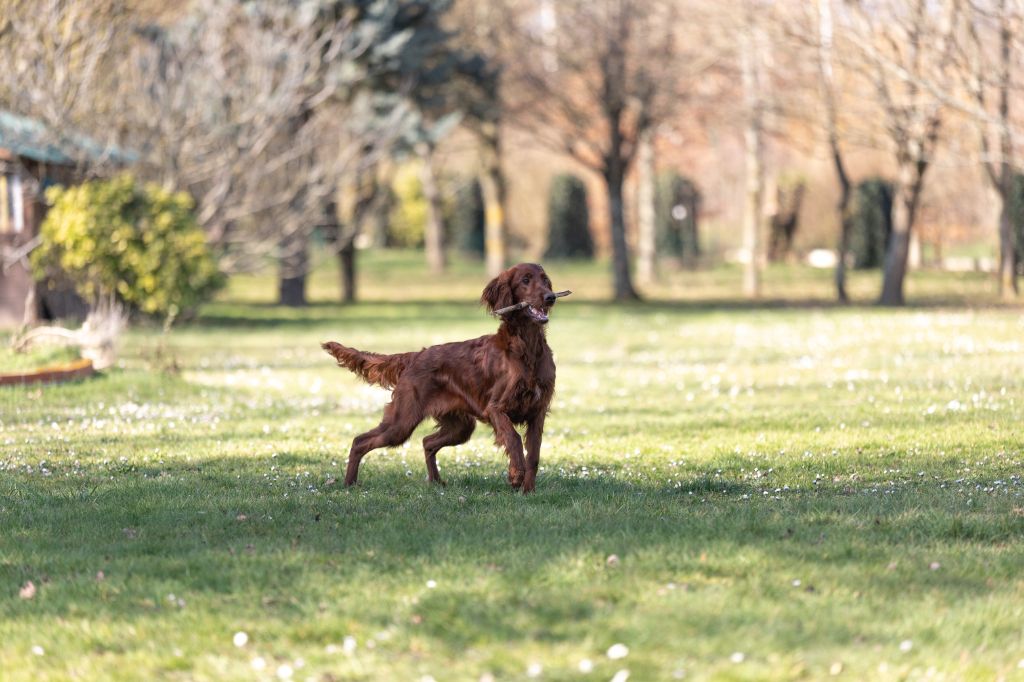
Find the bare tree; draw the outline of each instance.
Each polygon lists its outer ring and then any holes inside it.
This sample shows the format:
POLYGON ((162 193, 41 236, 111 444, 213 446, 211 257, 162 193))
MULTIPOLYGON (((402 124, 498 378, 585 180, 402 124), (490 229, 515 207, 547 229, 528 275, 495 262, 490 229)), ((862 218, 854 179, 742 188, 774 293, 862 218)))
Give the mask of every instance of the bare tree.
POLYGON ((621 300, 638 299, 632 281, 626 233, 623 189, 626 175, 636 154, 641 133, 658 120, 664 107, 673 101, 677 80, 664 77, 664 64, 672 61, 675 53, 669 3, 658 0, 569 0, 548 4, 548 11, 556 12, 557 40, 552 40, 538 22, 526 17, 527 28, 517 60, 509 69, 519 96, 513 106, 515 123, 531 132, 539 142, 569 155, 601 176, 607 189, 611 236, 615 298, 621 300))
POLYGON ((746 179, 742 234, 745 259, 743 291, 747 297, 755 298, 761 295, 761 277, 765 263, 765 254, 763 245, 765 216, 765 119, 766 108, 764 55, 766 36, 758 16, 758 8, 753 0, 745 0, 744 20, 739 38, 740 46, 740 60, 745 116, 744 126, 745 160, 744 166, 746 179))
POLYGON ((846 259, 850 247, 851 227, 850 207, 852 194, 852 185, 843 153, 839 129, 839 92, 836 84, 834 48, 834 26, 831 0, 818 0, 817 64, 818 68, 820 97, 824 112, 824 131, 840 191, 836 207, 839 219, 840 232, 836 252, 836 262, 834 279, 837 299, 842 303, 850 302, 846 287, 846 259))
POLYGON ((424 195, 427 205, 427 218, 425 227, 424 242, 427 262, 431 272, 435 274, 442 273, 446 267, 446 260, 444 246, 444 232, 443 211, 441 203, 441 195, 436 176, 435 161, 436 145, 431 141, 422 141, 416 147, 422 163, 420 177, 424 195))
POLYGON ((1021 3, 1010 0, 970 2, 967 32, 970 40, 966 51, 968 67, 962 71, 967 77, 967 90, 973 96, 978 110, 972 118, 977 128, 985 173, 999 200, 998 234, 999 244, 998 286, 1001 297, 1007 301, 1018 296, 1016 242, 1012 211, 1012 196, 1017 163, 1014 145, 1014 127, 1011 115, 1012 91, 1014 87, 1014 73, 1020 49, 1022 13, 1021 3))
POLYGON ((115 132, 103 116, 116 107, 109 100, 110 67, 115 63, 128 38, 129 12, 117 0, 98 0, 91 2, 76 0, 7 0, 0 11, 0 61, 4 65, 0 72, 0 95, 9 108, 42 121, 56 138, 54 142, 59 144, 61 135, 75 129, 95 135, 115 132))
POLYGON ((641 285, 654 283, 657 275, 656 258, 656 242, 657 238, 655 196, 655 168, 654 128, 650 127, 640 133, 637 160, 637 247, 636 270, 637 280, 641 285))
POLYGON ((465 113, 464 124, 478 139, 478 175, 484 207, 484 248, 486 273, 493 278, 506 268, 507 261, 506 179, 503 164, 504 153, 503 138, 504 120, 508 106, 508 94, 504 76, 509 66, 518 56, 515 52, 513 34, 507 28, 516 21, 520 0, 462 0, 453 12, 454 23, 458 31, 458 42, 467 53, 478 55, 478 59, 463 60, 459 68, 461 106, 465 113))
POLYGON ((855 34, 852 44, 858 47, 858 68, 871 83, 885 119, 885 133, 894 157, 896 168, 893 203, 892 228, 884 266, 883 286, 879 301, 883 305, 902 305, 904 301, 904 285, 917 211, 926 173, 933 160, 942 129, 944 102, 933 90, 952 88, 952 79, 950 71, 956 51, 955 30, 958 21, 960 5, 956 0, 944 0, 940 8, 929 0, 913 0, 909 3, 890 0, 868 5, 864 2, 853 3, 844 26, 855 34))

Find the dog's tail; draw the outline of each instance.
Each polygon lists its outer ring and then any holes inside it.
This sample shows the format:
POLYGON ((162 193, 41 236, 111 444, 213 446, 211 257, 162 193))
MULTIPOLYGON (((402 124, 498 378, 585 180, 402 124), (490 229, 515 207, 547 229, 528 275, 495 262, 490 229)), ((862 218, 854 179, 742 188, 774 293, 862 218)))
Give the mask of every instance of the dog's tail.
POLYGON ((404 353, 388 355, 362 351, 348 347, 336 342, 325 342, 321 344, 323 349, 337 360, 338 365, 346 368, 360 376, 369 383, 389 389, 394 388, 403 372, 411 359, 417 353, 404 353))

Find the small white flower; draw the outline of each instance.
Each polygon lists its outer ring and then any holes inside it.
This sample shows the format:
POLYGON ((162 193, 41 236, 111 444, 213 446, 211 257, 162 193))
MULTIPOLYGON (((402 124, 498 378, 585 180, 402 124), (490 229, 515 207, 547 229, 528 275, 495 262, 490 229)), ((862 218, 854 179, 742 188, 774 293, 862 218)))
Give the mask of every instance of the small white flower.
POLYGON ((426 582, 427 589, 433 589, 437 587, 437 583, 435 580, 431 579, 426 582))
POLYGON ((586 674, 592 672, 594 668, 593 662, 588 658, 582 658, 578 664, 578 668, 580 672, 586 674))
POLYGON ((537 662, 531 662, 527 668, 527 676, 531 678, 536 678, 540 676, 543 671, 543 667, 541 663, 537 662))
POLYGON ((792 586, 794 587, 798 587, 802 584, 800 579, 794 579, 792 582, 792 586))
POLYGON ((239 631, 234 634, 233 638, 233 642, 235 646, 240 648, 245 646, 249 640, 247 633, 243 631, 239 631))
POLYGON ((913 648, 913 644, 912 640, 907 639, 900 643, 899 648, 901 652, 909 652, 913 648))
POLYGON ((630 673, 628 669, 621 669, 615 673, 610 682, 625 682, 629 679, 630 673))
POLYGON ((626 657, 629 653, 629 647, 621 643, 615 643, 606 652, 607 657, 612 660, 618 660, 626 657))
POLYGON ((267 665, 265 659, 261 657, 257 656, 251 660, 250 664, 253 669, 257 671, 265 670, 267 665))
POLYGON ((745 659, 745 654, 742 652, 734 652, 730 657, 730 662, 737 664, 742 663, 745 659))
POLYGON ((294 672, 292 666, 286 663, 279 665, 276 672, 278 679, 283 680, 288 680, 292 678, 294 672))
POLYGON ((357 646, 357 642, 356 638, 350 635, 346 635, 344 638, 342 648, 346 654, 351 655, 356 651, 357 646))
POLYGON ((39 645, 35 645, 31 647, 31 652, 36 656, 42 656, 46 653, 43 647, 39 645))
POLYGON ((840 675, 843 669, 843 664, 837 661, 830 666, 829 673, 832 676, 836 676, 840 675))
POLYGON ((436 682, 435 678, 428 674, 420 677, 419 682, 436 682))

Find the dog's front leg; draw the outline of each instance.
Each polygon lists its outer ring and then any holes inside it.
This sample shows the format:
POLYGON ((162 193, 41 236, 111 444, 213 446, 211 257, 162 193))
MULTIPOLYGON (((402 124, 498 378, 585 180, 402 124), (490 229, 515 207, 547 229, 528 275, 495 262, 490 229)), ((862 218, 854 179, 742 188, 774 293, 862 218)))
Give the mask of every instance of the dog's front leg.
POLYGON ((508 479, 511 486, 519 489, 523 484, 525 474, 527 469, 523 453, 522 440, 508 416, 503 412, 497 409, 489 410, 488 416, 491 425, 495 432, 498 443, 505 449, 509 457, 508 479))
POLYGON ((540 452, 545 419, 545 415, 541 414, 527 422, 526 445, 527 452, 526 459, 526 470, 522 490, 524 494, 534 491, 539 465, 540 452))

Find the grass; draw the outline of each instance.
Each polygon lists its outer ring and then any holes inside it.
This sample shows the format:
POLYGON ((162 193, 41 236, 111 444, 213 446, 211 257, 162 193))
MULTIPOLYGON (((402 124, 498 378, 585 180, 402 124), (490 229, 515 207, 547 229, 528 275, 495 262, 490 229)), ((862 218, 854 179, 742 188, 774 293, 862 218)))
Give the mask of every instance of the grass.
POLYGON ((9 344, 8 339, 0 337, 0 373, 25 371, 53 365, 62 365, 78 359, 79 355, 77 349, 59 346, 45 346, 32 349, 26 352, 19 353, 14 351, 9 344))
MULTIPOLYGON (((367 258, 364 304, 330 305, 331 272, 313 278, 314 305, 296 312, 266 305, 267 282, 239 280, 195 322, 165 337, 144 328, 129 333, 122 367, 84 383, 0 389, 0 679, 79 679, 482 679, 606 680, 626 669, 633 679, 814 679, 1021 678, 1024 653, 1024 508, 1020 437, 1024 400, 1024 324, 1017 309, 958 305, 989 290, 987 279, 916 274, 909 290, 925 307, 896 310, 828 307, 828 276, 800 269, 769 272, 769 296, 798 298, 800 306, 749 305, 737 300, 730 270, 676 276, 658 295, 685 290, 679 301, 627 307, 601 304, 604 270, 582 265, 548 267, 556 285, 579 292, 556 307, 549 333, 560 373, 535 496, 512 495, 503 481, 504 463, 483 427, 470 442, 438 456, 446 489, 426 486, 418 431, 408 446, 370 454, 356 490, 334 485, 353 435, 375 424, 387 394, 332 366, 317 342, 332 337, 363 348, 392 351, 487 333, 495 326, 473 302, 482 280, 468 263, 443 278, 430 278, 405 254, 367 258), (605 653, 619 642, 629 654, 613 661, 605 653), (28 580, 37 587, 32 599, 18 598, 28 580), (249 635, 243 648, 231 643, 239 630, 249 635), (170 356, 181 371, 161 373, 170 356)), ((877 281, 861 275, 853 286, 864 298, 877 281)))

